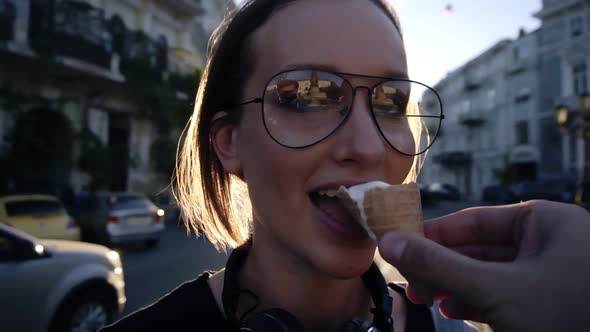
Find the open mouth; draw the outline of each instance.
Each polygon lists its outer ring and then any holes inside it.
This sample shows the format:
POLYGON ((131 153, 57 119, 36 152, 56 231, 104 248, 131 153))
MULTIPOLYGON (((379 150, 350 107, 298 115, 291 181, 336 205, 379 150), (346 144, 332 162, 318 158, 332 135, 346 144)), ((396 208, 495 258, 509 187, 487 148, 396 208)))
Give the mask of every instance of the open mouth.
POLYGON ((355 218, 350 210, 344 205, 340 199, 336 197, 336 190, 329 190, 327 191, 323 191, 311 192, 309 195, 311 201, 319 213, 321 221, 327 225, 331 230, 342 236, 349 238, 364 238, 368 236, 366 232, 360 224, 355 218))

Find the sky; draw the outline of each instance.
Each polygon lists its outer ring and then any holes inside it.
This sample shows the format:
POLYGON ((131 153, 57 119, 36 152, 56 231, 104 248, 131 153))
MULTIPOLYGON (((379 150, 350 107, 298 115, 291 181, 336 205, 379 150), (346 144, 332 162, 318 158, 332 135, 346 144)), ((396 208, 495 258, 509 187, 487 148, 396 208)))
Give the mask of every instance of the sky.
MULTIPOLYGON (((540 26, 540 21, 532 16, 542 8, 542 0, 391 0, 399 15, 405 40, 408 57, 410 76, 413 79, 429 85, 434 85, 443 78, 449 72, 459 67, 494 45, 497 41, 507 38, 513 39, 517 37, 520 27, 524 28, 528 32, 533 31, 540 26)), ((234 0, 238 3, 244 0, 234 0)))
POLYGON ((459 67, 491 47, 498 41, 507 38, 516 39, 521 26, 528 32, 536 30, 540 25, 540 21, 532 16, 542 8, 541 0, 456 0, 452 1, 444 0, 396 0, 393 5, 397 8, 405 38, 408 56, 410 76, 414 79, 433 86, 449 72, 459 67), (448 6, 453 7, 447 11, 448 6))

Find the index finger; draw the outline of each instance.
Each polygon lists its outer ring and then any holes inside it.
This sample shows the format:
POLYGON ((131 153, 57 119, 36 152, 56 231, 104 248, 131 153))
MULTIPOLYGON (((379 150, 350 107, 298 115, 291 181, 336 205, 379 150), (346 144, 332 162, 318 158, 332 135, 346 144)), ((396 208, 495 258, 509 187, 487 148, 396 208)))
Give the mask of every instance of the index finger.
POLYGON ((527 210, 524 203, 502 206, 484 207, 478 207, 462 210, 455 213, 427 221, 424 226, 425 234, 426 237, 447 247, 451 247, 488 244, 501 245, 510 245, 516 243, 521 231, 520 223, 527 210))

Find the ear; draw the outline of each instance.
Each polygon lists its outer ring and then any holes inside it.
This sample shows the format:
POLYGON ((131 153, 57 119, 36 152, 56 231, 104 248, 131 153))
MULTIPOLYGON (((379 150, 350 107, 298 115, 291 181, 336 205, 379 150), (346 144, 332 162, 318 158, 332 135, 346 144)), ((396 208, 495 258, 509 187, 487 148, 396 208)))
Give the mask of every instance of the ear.
POLYGON ((238 129, 236 124, 226 120, 227 113, 223 112, 216 113, 212 120, 211 137, 214 150, 224 169, 228 173, 240 175, 241 173, 241 164, 238 157, 237 136, 238 129))

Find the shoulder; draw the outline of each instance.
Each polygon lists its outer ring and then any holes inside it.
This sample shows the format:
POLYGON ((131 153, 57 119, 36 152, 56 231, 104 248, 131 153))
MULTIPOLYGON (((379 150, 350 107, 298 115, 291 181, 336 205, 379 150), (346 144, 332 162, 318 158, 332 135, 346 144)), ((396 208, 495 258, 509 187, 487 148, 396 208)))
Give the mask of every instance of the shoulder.
POLYGON ((405 295, 405 284, 389 284, 390 289, 398 293, 405 303, 405 311, 407 323, 407 331, 427 331, 450 332, 477 332, 480 330, 465 321, 459 320, 450 320, 443 317, 439 310, 440 301, 435 301, 431 308, 425 305, 416 305, 409 301, 405 295))
MULTIPOLYGON (((405 294, 405 289, 404 285, 389 283, 390 294, 393 293, 397 296, 394 299, 394 310, 398 310, 402 313, 405 320, 405 331, 436 331, 433 317, 429 307, 425 305, 416 305, 408 300, 405 294), (398 303, 398 309, 395 305, 396 299, 398 303), (403 308, 399 308, 400 305, 403 308)), ((395 317, 394 322, 395 324, 395 317)))
POLYGON ((180 286, 154 303, 133 313, 110 326, 101 330, 101 332, 134 331, 163 331, 172 330, 176 331, 195 330, 195 326, 206 328, 210 326, 218 326, 225 322, 212 294, 208 282, 211 272, 204 272, 196 279, 185 283, 180 286))

